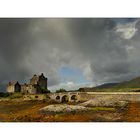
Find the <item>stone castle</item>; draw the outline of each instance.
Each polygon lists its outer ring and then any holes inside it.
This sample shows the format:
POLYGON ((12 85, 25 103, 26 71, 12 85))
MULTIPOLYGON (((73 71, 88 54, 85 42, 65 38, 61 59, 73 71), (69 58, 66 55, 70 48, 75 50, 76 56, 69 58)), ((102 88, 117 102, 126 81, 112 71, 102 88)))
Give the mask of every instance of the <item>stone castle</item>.
POLYGON ((7 92, 10 93, 18 92, 27 93, 43 93, 48 91, 47 86, 47 79, 44 75, 43 73, 40 75, 35 75, 31 78, 29 83, 26 83, 22 85, 17 81, 18 82, 9 82, 7 86, 7 92))

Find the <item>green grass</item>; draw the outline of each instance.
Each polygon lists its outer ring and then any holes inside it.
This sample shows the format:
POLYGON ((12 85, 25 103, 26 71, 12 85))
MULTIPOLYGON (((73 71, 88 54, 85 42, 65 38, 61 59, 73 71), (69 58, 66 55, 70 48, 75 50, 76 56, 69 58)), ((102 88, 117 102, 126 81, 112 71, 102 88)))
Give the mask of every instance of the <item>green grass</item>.
POLYGON ((93 107, 89 109, 92 111, 115 111, 115 108, 111 107, 93 107))
POLYGON ((11 99, 22 98, 24 94, 24 93, 17 92, 19 93, 15 92, 17 93, 5 93, 1 94, 0 99, 11 99))
POLYGON ((22 98, 23 96, 23 94, 21 93, 14 93, 10 95, 9 98, 9 99, 13 99, 22 98))
POLYGON ((140 88, 123 88, 115 87, 113 88, 104 88, 100 89, 96 88, 92 90, 95 92, 140 92, 140 88))

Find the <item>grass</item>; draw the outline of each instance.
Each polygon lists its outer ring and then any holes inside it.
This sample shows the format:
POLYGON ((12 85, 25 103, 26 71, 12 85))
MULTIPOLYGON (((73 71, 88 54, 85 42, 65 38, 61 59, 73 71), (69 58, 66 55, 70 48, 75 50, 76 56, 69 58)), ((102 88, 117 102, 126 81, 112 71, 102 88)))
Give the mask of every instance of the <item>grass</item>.
POLYGON ((96 88, 92 90, 95 92, 139 92, 140 90, 140 88, 106 88, 98 89, 100 88, 96 88))
POLYGON ((115 111, 116 109, 112 107, 93 107, 89 109, 92 111, 115 111))
POLYGON ((23 94, 19 93, 14 93, 8 97, 11 99, 15 99, 24 97, 23 96, 23 94))
POLYGON ((2 93, 4 94, 0 96, 0 99, 11 99, 22 98, 24 94, 24 93, 17 92, 15 93, 2 93))
POLYGON ((79 112, 68 114, 53 114, 55 115, 48 114, 44 115, 39 113, 39 109, 40 109, 50 104, 40 101, 23 101, 19 102, 9 101, 2 101, 4 102, 0 102, 0 122, 93 122, 106 121, 104 122, 113 121, 111 122, 117 121, 134 122, 140 122, 140 102, 136 102, 132 103, 129 104, 128 108, 122 112, 116 112, 119 111, 115 108, 111 107, 91 107, 91 112, 90 110, 86 112, 79 112), (121 119, 119 118, 120 116, 121 118, 121 119))

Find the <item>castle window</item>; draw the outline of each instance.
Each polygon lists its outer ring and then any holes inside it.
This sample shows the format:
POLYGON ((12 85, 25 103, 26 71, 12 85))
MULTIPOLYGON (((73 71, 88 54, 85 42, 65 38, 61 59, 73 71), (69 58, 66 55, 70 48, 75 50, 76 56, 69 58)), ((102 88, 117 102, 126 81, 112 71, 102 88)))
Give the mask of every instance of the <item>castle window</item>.
POLYGON ((38 96, 35 96, 35 98, 38 98, 38 96))

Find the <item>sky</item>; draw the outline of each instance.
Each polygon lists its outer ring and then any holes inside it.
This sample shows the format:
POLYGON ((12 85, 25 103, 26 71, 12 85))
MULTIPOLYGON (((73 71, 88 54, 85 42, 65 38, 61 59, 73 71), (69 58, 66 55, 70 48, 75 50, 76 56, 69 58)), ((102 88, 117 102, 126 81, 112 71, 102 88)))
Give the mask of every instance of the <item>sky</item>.
POLYGON ((63 18, 1 18, 0 22, 0 89, 2 91, 6 88, 6 84, 10 81, 18 81, 21 83, 28 82, 32 75, 37 74, 44 73, 44 75, 48 77, 48 88, 53 91, 57 89, 64 88, 68 90, 78 89, 80 87, 91 87, 106 83, 125 81, 140 76, 140 56, 139 58, 140 50, 140 20, 133 18, 63 18))

